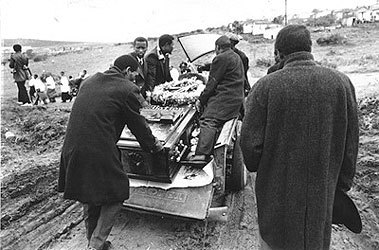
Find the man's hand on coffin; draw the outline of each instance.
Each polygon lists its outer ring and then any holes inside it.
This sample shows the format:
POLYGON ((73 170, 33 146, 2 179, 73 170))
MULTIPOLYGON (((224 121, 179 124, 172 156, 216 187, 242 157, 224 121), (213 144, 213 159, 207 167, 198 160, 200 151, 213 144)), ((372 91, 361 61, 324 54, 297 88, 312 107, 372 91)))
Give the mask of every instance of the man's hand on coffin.
POLYGON ((195 105, 196 111, 201 114, 203 111, 203 107, 200 101, 201 100, 196 100, 195 105))
POLYGON ((156 139, 155 143, 151 152, 151 153, 156 154, 162 151, 163 150, 163 146, 161 142, 157 139, 156 139))

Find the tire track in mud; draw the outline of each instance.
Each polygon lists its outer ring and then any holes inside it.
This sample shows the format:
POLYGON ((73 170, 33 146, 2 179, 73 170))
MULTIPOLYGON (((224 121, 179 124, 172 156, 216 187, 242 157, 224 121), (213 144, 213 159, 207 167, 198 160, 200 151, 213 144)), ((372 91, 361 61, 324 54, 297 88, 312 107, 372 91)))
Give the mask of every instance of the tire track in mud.
POLYGON ((2 204, 1 219, 1 230, 0 237, 2 244, 2 249, 43 249, 46 244, 54 238, 58 237, 74 225, 81 221, 81 215, 78 211, 78 206, 75 202, 62 199, 57 191, 57 186, 58 164, 55 162, 44 165, 38 165, 22 170, 18 173, 5 177, 2 181, 1 204, 2 204))
POLYGON ((228 220, 222 228, 220 232, 218 243, 214 249, 236 249, 234 250, 243 249, 257 249, 259 246, 258 229, 257 216, 255 194, 254 192, 255 174, 249 174, 248 176, 247 185, 244 190, 230 194, 227 199, 229 208, 228 216, 228 220))

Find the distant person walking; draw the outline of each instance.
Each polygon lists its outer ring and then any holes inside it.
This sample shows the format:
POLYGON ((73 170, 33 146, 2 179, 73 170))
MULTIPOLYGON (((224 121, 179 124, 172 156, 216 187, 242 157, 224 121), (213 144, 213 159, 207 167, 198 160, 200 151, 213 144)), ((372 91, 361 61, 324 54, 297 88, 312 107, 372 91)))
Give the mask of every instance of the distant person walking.
POLYGON ((12 68, 13 77, 17 85, 18 89, 18 104, 22 104, 24 106, 32 106, 29 99, 27 91, 25 85, 26 80, 28 80, 28 69, 29 71, 28 64, 28 59, 22 52, 21 54, 22 49, 22 45, 16 44, 12 46, 15 52, 14 54, 13 52, 10 58, 10 62, 9 67, 12 68))
MULTIPOLYGON (((359 132, 356 100, 354 88, 349 78, 341 72, 320 66, 314 60, 311 50, 312 43, 310 32, 302 25, 288 25, 277 34, 275 47, 283 63, 283 68, 267 75, 254 84, 247 98, 246 111, 241 130, 241 146, 245 163, 248 170, 257 172, 255 186, 257 202, 259 231, 262 241, 261 249, 302 250, 329 249, 331 237, 331 228, 335 196, 336 191, 346 192, 351 188, 355 171, 358 148, 358 136, 359 132)), ((349 216, 350 221, 355 218, 349 216)), ((348 205, 342 207, 349 209, 348 205)))

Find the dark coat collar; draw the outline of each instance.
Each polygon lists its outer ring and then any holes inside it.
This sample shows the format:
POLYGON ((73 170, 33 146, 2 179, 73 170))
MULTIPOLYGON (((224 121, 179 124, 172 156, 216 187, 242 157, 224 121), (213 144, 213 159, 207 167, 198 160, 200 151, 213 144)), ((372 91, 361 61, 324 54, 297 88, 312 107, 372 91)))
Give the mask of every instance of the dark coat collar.
POLYGON ((301 64, 314 65, 316 65, 316 63, 313 56, 310 52, 306 52, 305 51, 301 52, 296 52, 286 56, 284 59, 284 67, 289 67, 298 65, 300 62, 301 60, 301 64))
POLYGON ((106 71, 104 72, 107 73, 112 73, 121 74, 122 76, 122 71, 117 67, 116 66, 112 66, 106 71))

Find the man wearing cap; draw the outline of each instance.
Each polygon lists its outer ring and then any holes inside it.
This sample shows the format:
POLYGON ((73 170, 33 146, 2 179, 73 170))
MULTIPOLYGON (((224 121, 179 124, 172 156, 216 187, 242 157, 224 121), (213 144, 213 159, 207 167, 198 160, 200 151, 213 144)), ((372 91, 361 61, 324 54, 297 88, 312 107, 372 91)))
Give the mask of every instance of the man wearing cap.
POLYGON ((149 96, 151 91, 153 91, 155 86, 163 83, 172 81, 173 80, 170 73, 170 67, 169 56, 172 52, 174 47, 174 37, 167 34, 165 34, 159 37, 157 46, 152 49, 145 57, 145 59, 147 66, 147 71, 145 79, 145 84, 142 92, 149 96))
POLYGON ((311 50, 312 43, 309 31, 302 25, 288 25, 277 34, 275 46, 284 65, 282 69, 265 76, 254 85, 247 98, 246 111, 241 130, 241 146, 247 169, 256 173, 256 192, 259 230, 261 237, 262 249, 329 249, 330 244, 333 207, 336 189, 346 191, 350 189, 354 177, 358 146, 358 127, 357 106, 354 88, 349 78, 341 72, 320 66, 315 62, 311 50))
POLYGON ((196 106, 199 111, 203 111, 200 120, 200 131, 199 138, 195 154, 190 160, 194 162, 199 162, 199 166, 203 166, 210 160, 217 137, 225 122, 231 119, 238 117, 244 98, 244 88, 243 84, 244 78, 244 74, 242 62, 240 58, 231 48, 230 39, 226 36, 222 36, 215 41, 216 56, 213 60, 210 68, 210 72, 207 84, 196 103, 196 106))
POLYGON ((162 149, 162 145, 153 135, 144 117, 140 115, 139 110, 141 106, 138 100, 139 88, 132 82, 138 73, 138 63, 131 55, 123 55, 115 60, 114 65, 108 70, 102 73, 97 73, 85 80, 82 84, 71 111, 61 155, 58 187, 58 191, 64 192, 64 198, 78 201, 83 203, 83 207, 88 243, 88 249, 109 249, 110 243, 106 240, 113 226, 115 217, 123 201, 129 198, 129 182, 121 163, 120 152, 116 144, 126 124, 137 139, 143 150, 153 153, 157 153, 162 149))
POLYGON ((235 47, 239 42, 242 39, 237 34, 231 33, 227 33, 227 35, 229 38, 231 42, 231 47, 233 51, 239 55, 242 61, 244 70, 244 90, 245 96, 247 96, 251 88, 249 83, 247 74, 249 67, 249 60, 245 53, 235 47))

